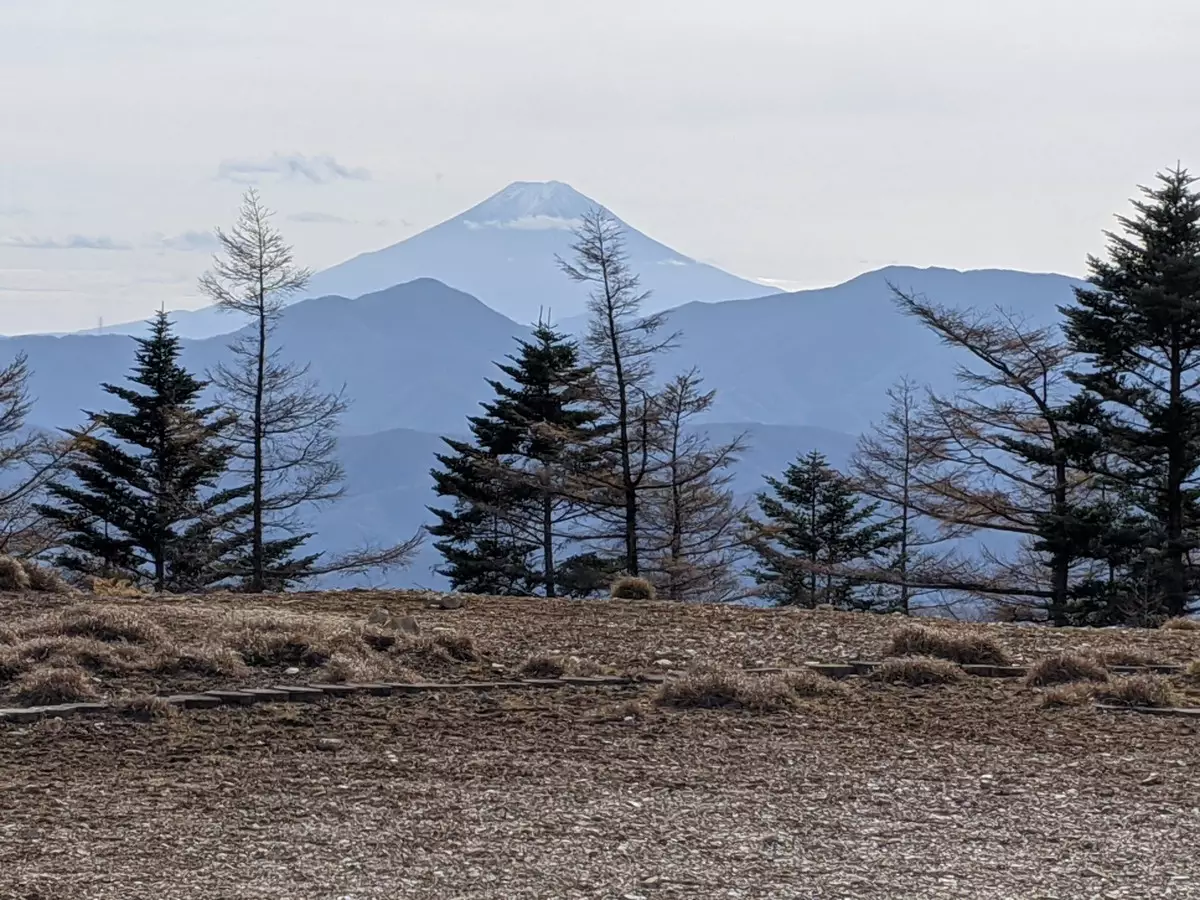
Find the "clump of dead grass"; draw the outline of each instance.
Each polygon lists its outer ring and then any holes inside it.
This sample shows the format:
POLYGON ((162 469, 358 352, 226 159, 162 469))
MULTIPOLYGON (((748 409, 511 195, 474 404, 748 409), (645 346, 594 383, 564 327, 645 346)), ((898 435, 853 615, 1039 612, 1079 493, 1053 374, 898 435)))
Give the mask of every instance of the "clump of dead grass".
POLYGON ((58 572, 52 568, 41 565, 31 560, 22 560, 21 564, 29 583, 29 589, 36 592, 61 594, 70 592, 70 588, 58 572))
POLYGON ((84 670, 74 667, 45 666, 32 669, 17 678, 15 696, 18 702, 32 706, 53 705, 94 700, 100 695, 84 670))
POLYGON ((240 654, 229 648, 213 642, 189 646, 175 647, 159 655, 154 663, 153 670, 161 674, 188 674, 235 677, 244 676, 250 671, 240 654))
POLYGON ((773 713, 786 711, 795 705, 797 697, 787 679, 780 675, 754 675, 728 668, 711 667, 694 670, 667 680, 660 686, 655 699, 659 705, 677 708, 704 709, 724 708, 746 710, 761 713, 773 713))
POLYGON ((148 596, 150 592, 139 587, 127 579, 113 578, 105 578, 97 576, 92 576, 85 579, 85 586, 96 596, 120 599, 132 599, 148 596))
POLYGON ((113 705, 114 709, 123 715, 145 721, 170 718, 178 714, 176 707, 169 703, 161 696, 150 694, 142 694, 118 699, 113 705))
POLYGON ((318 620, 290 619, 266 615, 243 620, 240 625, 225 635, 223 643, 241 656, 246 664, 255 667, 280 667, 299 666, 315 668, 325 665, 338 651, 354 652, 361 644, 361 637, 350 627, 334 625, 318 620))
POLYGON ((16 631, 6 626, 0 625, 0 646, 5 645, 12 645, 20 642, 20 637, 16 631))
POLYGON ((950 661, 959 664, 1007 665, 1010 661, 1008 656, 996 642, 987 636, 971 633, 955 633, 948 630, 924 625, 910 624, 902 627, 893 632, 884 650, 884 657, 931 657, 950 661))
POLYGON ((961 680, 963 673, 959 667, 946 659, 916 656, 904 656, 885 660, 868 676, 873 680, 889 684, 895 684, 914 687, 950 684, 961 680))
POLYGON ((482 656, 472 636, 459 632, 450 634, 440 633, 433 637, 434 644, 443 649, 452 660, 463 662, 476 662, 481 660, 482 656))
POLYGON ((1114 678, 1096 690, 1096 699, 1106 703, 1134 707, 1149 707, 1160 708, 1176 706, 1177 698, 1169 680, 1163 676, 1149 675, 1134 675, 1114 678))
POLYGON ((164 628, 132 610, 111 606, 78 606, 61 611, 50 622, 47 633, 90 638, 107 643, 122 642, 152 646, 160 646, 168 643, 168 636, 164 628))
POLYGON ((1164 665, 1163 660, 1154 654, 1131 648, 1108 648, 1092 651, 1089 655, 1096 659, 1100 664, 1107 667, 1118 666, 1141 667, 1154 667, 1164 665))
POLYGON ((1093 659, 1086 656, 1063 652, 1038 659, 1028 667, 1024 680, 1028 686, 1035 687, 1070 684, 1080 682, 1105 682, 1108 678, 1108 674, 1104 667, 1093 659))
POLYGON ((1073 682, 1054 686, 1043 693, 1040 701, 1043 708, 1063 708, 1083 706, 1093 702, 1097 690, 1093 684, 1085 682, 1073 682))
POLYGON ((369 683, 387 679, 393 675, 395 668, 387 658, 368 658, 342 653, 336 653, 322 668, 323 680, 333 683, 369 683))
POLYGON ((14 646, 11 650, 26 668, 41 665, 53 667, 70 667, 85 668, 97 673, 118 674, 151 668, 147 651, 139 645, 127 644, 109 644, 94 638, 62 635, 53 635, 30 639, 14 646))
POLYGON ((591 660, 573 656, 566 656, 543 653, 536 653, 529 656, 522 666, 521 671, 524 675, 535 678, 556 678, 566 676, 593 676, 602 674, 603 667, 591 660))
POLYGON ((1160 627, 1165 630, 1188 631, 1195 631, 1200 630, 1200 620, 1184 616, 1167 619, 1160 627))
POLYGON ((796 696, 805 699, 825 697, 833 697, 844 696, 849 693, 849 688, 845 685, 809 669, 799 669, 784 673, 782 677, 796 696))
POLYGON ((656 591, 652 583, 645 578, 630 576, 622 576, 612 584, 610 594, 613 599, 636 600, 654 600, 656 596, 656 591))
POLYGON ((30 579, 21 562, 10 556, 0 554, 0 591, 21 592, 30 590, 30 579))

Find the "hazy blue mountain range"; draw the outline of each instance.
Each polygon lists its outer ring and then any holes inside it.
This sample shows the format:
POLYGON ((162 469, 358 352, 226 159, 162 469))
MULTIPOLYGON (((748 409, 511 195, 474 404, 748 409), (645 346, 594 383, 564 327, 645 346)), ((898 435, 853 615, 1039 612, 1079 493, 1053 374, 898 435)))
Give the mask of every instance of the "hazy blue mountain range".
MULTIPOLYGON (((587 290, 564 277, 555 261, 556 255, 571 257, 572 232, 581 215, 600 204, 561 182, 516 182, 471 209, 394 245, 360 255, 313 275, 306 296, 338 295, 353 298, 421 278, 432 278, 477 297, 489 307, 522 324, 535 323, 541 309, 551 310, 557 319, 583 312, 587 290)), ((641 275, 643 288, 652 293, 646 311, 657 311, 692 301, 706 302, 769 295, 776 289, 738 277, 685 256, 624 223, 630 262, 641 275)), ((177 313, 177 328, 182 337, 203 338, 234 331, 237 322, 213 308, 177 313)), ((143 322, 108 326, 105 334, 143 334, 143 322)))

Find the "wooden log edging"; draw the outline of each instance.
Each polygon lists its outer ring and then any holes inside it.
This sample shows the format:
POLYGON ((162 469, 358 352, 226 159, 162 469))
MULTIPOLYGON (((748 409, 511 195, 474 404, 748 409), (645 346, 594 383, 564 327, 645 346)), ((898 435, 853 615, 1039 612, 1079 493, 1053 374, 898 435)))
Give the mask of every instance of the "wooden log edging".
MULTIPOLYGON (((671 674, 644 674, 636 676, 570 676, 477 682, 331 683, 283 684, 266 687, 228 688, 165 696, 163 700, 180 710, 211 709, 226 706, 250 706, 267 703, 308 703, 363 695, 379 697, 439 692, 482 692, 514 690, 628 686, 634 684, 662 684, 671 674)), ((31 707, 0 708, 0 722, 35 722, 43 718, 60 718, 111 711, 115 705, 105 702, 85 702, 31 707)), ((876 661, 855 660, 841 663, 805 662, 801 668, 835 679, 866 677, 883 663, 876 661)), ((987 678, 1019 678, 1026 674, 1026 667, 964 664, 960 667, 970 675, 987 678)), ((1097 708, 1107 711, 1130 711, 1155 715, 1200 716, 1200 709, 1133 707, 1097 704, 1097 708)), ((1113 666, 1108 669, 1117 674, 1155 673, 1176 675, 1185 669, 1182 665, 1156 666, 1113 666)), ((744 670, 751 674, 781 674, 800 670, 780 667, 759 667, 744 670)))
POLYGON ((1094 704, 1097 709, 1108 712, 1133 713, 1166 717, 1195 718, 1200 718, 1200 708, 1170 707, 1146 707, 1109 704, 1098 702, 1094 704))

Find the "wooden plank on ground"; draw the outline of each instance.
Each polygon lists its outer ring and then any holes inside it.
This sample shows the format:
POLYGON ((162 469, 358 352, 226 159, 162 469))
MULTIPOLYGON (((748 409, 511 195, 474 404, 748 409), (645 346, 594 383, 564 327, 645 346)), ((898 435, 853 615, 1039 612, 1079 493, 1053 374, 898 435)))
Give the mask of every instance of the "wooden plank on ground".
POLYGON ((222 701, 218 698, 207 694, 178 694, 165 697, 166 702, 174 706, 185 709, 211 709, 222 705, 222 701))

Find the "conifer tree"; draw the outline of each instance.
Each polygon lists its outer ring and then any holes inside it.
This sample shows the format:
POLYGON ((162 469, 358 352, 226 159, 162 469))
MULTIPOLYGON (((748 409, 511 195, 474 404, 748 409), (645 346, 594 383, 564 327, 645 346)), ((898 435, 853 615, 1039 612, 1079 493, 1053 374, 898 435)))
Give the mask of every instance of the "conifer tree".
POLYGON ((876 599, 856 594, 854 578, 839 571, 844 565, 880 558, 894 547, 899 537, 879 515, 878 502, 864 502, 846 478, 830 467, 822 454, 813 450, 789 466, 782 479, 765 478, 772 491, 760 493, 757 500, 765 521, 755 522, 757 532, 750 543, 759 561, 751 573, 766 596, 780 605, 795 605, 811 608, 826 602, 842 608, 875 608, 876 599))
POLYGON ((179 363, 180 346, 165 312, 158 313, 148 338, 140 339, 130 387, 104 384, 104 391, 128 405, 128 412, 109 411, 91 414, 91 429, 69 432, 76 441, 80 455, 68 467, 73 479, 53 482, 48 493, 59 503, 43 505, 42 513, 65 530, 59 565, 76 572, 121 576, 159 591, 180 591, 205 587, 227 578, 229 562, 237 544, 236 523, 246 515, 247 488, 224 489, 218 486, 231 458, 232 448, 224 439, 233 418, 197 404, 206 383, 192 376, 179 363))
POLYGON ((1200 193, 1194 187, 1196 179, 1181 167, 1159 174, 1157 187, 1141 189, 1145 199, 1133 202, 1134 215, 1118 217, 1121 231, 1110 233, 1107 258, 1089 258, 1091 287, 1076 289, 1075 304, 1063 308, 1068 342, 1083 361, 1071 377, 1086 392, 1075 408, 1077 424, 1094 439, 1095 451, 1084 465, 1113 484, 1157 527, 1146 530, 1147 541, 1140 556, 1149 571, 1135 580, 1154 584, 1149 593, 1162 598, 1161 616, 1179 616, 1187 611, 1197 589, 1188 556, 1200 546, 1200 295, 1200 193))
MULTIPOLYGON (((483 593, 556 595, 562 586, 558 575, 560 551, 572 541, 572 524, 587 512, 567 491, 568 474, 590 464, 599 413, 583 405, 592 370, 580 365, 577 345, 545 323, 539 323, 529 340, 518 340, 518 352, 496 366, 508 378, 488 380, 496 399, 481 404, 485 414, 468 419, 473 442, 443 439, 453 453, 437 455, 442 468, 432 472, 438 494, 455 498, 452 509, 432 509, 440 521, 430 529, 447 564, 441 571, 459 589, 483 593)), ((578 571, 587 557, 576 557, 571 564, 572 581, 578 582, 586 574, 578 571)))

